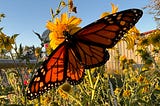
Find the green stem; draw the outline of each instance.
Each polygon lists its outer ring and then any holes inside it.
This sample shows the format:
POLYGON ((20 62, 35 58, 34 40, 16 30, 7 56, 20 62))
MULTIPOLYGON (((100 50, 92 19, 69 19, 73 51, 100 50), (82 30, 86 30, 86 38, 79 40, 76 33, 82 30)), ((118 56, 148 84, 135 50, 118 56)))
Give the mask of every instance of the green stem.
POLYGON ((92 95, 91 96, 91 100, 93 100, 94 96, 95 88, 94 90, 93 82, 91 76, 90 70, 87 70, 88 80, 89 78, 90 85, 92 89, 91 88, 92 95))
POLYGON ((81 85, 78 85, 79 89, 80 87, 81 92, 85 93, 85 95, 88 95, 84 88, 83 89, 81 85))
POLYGON ((93 88, 93 82, 91 76, 90 70, 87 70, 87 73, 90 85, 91 85, 91 88, 93 88))
POLYGON ((60 89, 64 92, 63 93, 67 94, 69 99, 76 101, 76 103, 77 103, 81 106, 83 106, 81 102, 72 95, 71 95, 67 92, 60 88, 58 89, 60 89))
POLYGON ((92 91, 92 95, 91 100, 95 99, 94 98, 95 90, 99 81, 100 77, 100 74, 98 73, 97 79, 95 83, 93 88, 94 88, 92 91))
POLYGON ((69 97, 70 98, 75 101, 81 106, 83 106, 81 102, 77 99, 71 95, 67 93, 69 97))

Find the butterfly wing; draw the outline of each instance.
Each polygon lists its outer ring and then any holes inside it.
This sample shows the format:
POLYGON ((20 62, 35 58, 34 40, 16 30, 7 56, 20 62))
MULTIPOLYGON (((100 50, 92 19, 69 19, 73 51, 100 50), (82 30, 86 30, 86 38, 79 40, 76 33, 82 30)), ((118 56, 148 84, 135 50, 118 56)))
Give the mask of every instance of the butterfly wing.
POLYGON ((74 36, 75 36, 79 43, 77 43, 77 50, 79 53, 79 59, 86 68, 89 68, 99 66, 106 62, 108 59, 109 55, 105 50, 105 48, 112 48, 123 36, 127 31, 135 25, 142 15, 142 11, 138 9, 130 9, 124 11, 118 12, 114 14, 109 15, 90 24, 83 28, 73 35, 74 36), (101 56, 98 56, 99 55, 101 56), (98 59, 95 59, 96 58, 98 59))
POLYGON ((86 41, 97 45, 106 47, 107 48, 112 48, 123 36, 127 31, 135 25, 142 15, 143 14, 141 10, 137 9, 129 9, 124 11, 123 11, 112 14, 98 20, 93 23, 90 24, 80 30, 76 33, 75 34, 76 38, 80 40, 86 41))
MULTIPOLYGON (((69 58, 68 59, 68 63, 67 76, 67 80, 71 85, 75 85, 80 83, 82 81, 84 74, 84 70, 85 72, 84 68, 80 62, 77 58, 74 52, 73 53, 73 48, 69 48, 66 50, 68 50, 67 54, 69 58)), ((74 45, 76 45, 75 43, 74 45)))
POLYGON ((61 44, 50 54, 48 59, 42 64, 41 68, 39 68, 31 81, 28 87, 27 92, 27 98, 30 99, 30 100, 35 98, 47 91, 53 87, 56 87, 60 85, 66 81, 68 81, 71 85, 77 84, 81 82, 84 75, 84 67, 81 66, 81 65, 73 53, 71 48, 65 43, 67 42, 64 42, 61 44))
POLYGON ((65 46, 63 43, 55 49, 50 55, 48 59, 42 64, 41 68, 39 68, 31 81, 28 87, 27 92, 27 98, 29 99, 33 99, 37 97, 41 94, 42 94, 49 89, 62 83, 65 81, 65 67, 67 67, 64 63, 66 60, 65 56, 66 50, 65 46))
POLYGON ((75 43, 74 47, 71 48, 73 49, 75 56, 76 59, 77 57, 77 60, 81 62, 81 64, 86 68, 84 69, 90 68, 97 67, 102 65, 106 63, 106 62, 109 58, 109 54, 105 47, 97 46, 96 44, 84 41, 79 41, 79 40, 75 43))

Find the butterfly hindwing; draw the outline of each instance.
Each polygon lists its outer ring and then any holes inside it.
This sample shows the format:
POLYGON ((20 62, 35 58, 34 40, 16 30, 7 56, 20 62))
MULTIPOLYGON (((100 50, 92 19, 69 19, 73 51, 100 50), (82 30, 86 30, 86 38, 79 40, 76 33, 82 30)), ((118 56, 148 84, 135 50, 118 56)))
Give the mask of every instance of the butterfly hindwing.
POLYGON ((76 57, 81 63, 85 68, 89 68, 101 66, 101 65, 105 64, 105 63, 109 58, 109 54, 107 50, 106 49, 106 48, 98 46, 94 44, 88 42, 82 41, 84 42, 79 41, 75 44, 74 48, 72 48, 75 53, 76 57))
POLYGON ((84 70, 84 68, 80 62, 77 58, 74 52, 73 53, 73 49, 69 48, 71 49, 68 49, 68 58, 69 56, 68 61, 68 65, 67 76, 67 80, 71 85, 75 85, 80 83, 81 82, 84 75, 85 68, 84 70))

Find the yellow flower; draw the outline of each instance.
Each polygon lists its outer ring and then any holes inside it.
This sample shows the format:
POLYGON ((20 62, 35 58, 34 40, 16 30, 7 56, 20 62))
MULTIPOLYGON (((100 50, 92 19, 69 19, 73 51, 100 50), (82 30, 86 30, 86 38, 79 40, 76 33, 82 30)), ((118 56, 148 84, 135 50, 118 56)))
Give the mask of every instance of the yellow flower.
POLYGON ((38 57, 39 57, 41 52, 41 48, 39 47, 38 46, 35 50, 35 56, 38 57))
POLYGON ((116 88, 114 91, 115 95, 118 95, 120 93, 121 89, 120 88, 116 88))
POLYGON ((140 75, 137 79, 137 82, 142 83, 143 82, 145 78, 144 77, 140 75))
POLYGON ((123 97, 129 97, 131 94, 131 90, 124 90, 123 95, 123 97))
POLYGON ((52 49, 55 49, 58 45, 64 41, 65 37, 63 34, 64 31, 69 31, 67 32, 71 35, 78 31, 81 28, 77 26, 80 24, 81 20, 81 19, 74 16, 72 16, 69 18, 67 14, 68 13, 64 13, 62 14, 61 15, 60 20, 59 18, 55 18, 53 22, 48 21, 46 27, 51 31, 49 35, 50 41, 50 45, 52 49))
POLYGON ((126 62, 127 60, 126 56, 124 55, 122 56, 120 56, 119 60, 122 62, 126 62))
POLYGON ((156 83, 155 88, 155 89, 160 91, 160 87, 159 83, 156 83))
POLYGON ((146 86, 142 88, 141 91, 142 94, 147 93, 149 92, 149 88, 150 87, 146 86))
POLYGON ((114 13, 118 12, 118 6, 117 6, 112 3, 111 2, 112 9, 112 13, 114 13))
POLYGON ((147 78, 140 75, 137 79, 137 82, 147 84, 151 83, 150 82, 147 78))

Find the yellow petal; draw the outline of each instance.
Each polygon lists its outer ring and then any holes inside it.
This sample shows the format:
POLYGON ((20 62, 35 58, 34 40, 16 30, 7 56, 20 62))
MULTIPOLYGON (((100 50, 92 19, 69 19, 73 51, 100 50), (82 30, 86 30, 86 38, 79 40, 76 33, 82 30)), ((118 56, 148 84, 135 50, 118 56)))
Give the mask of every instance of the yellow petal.
POLYGON ((118 10, 118 6, 117 6, 112 3, 111 4, 112 8, 112 12, 105 12, 101 14, 100 18, 102 18, 112 13, 116 13, 118 10))
POLYGON ((68 16, 67 13, 63 13, 65 14, 61 14, 61 21, 60 19, 61 23, 62 24, 67 24, 68 20, 68 16))
POLYGON ((55 18, 54 23, 55 25, 56 23, 56 25, 61 23, 59 19, 57 18, 55 18))
POLYGON ((103 18, 109 15, 111 13, 107 12, 105 12, 101 14, 100 18, 103 18))
POLYGON ((112 3, 111 2, 112 9, 112 13, 116 13, 118 10, 118 6, 117 6, 112 3))
POLYGON ((56 35, 52 32, 50 32, 49 36, 50 40, 56 40, 56 35))
POLYGON ((79 18, 77 18, 73 16, 72 17, 71 16, 68 22, 68 23, 76 25, 76 26, 80 24, 82 20, 79 18))
POLYGON ((50 30, 51 31, 53 31, 53 28, 54 24, 52 22, 48 21, 46 25, 46 28, 50 30))

